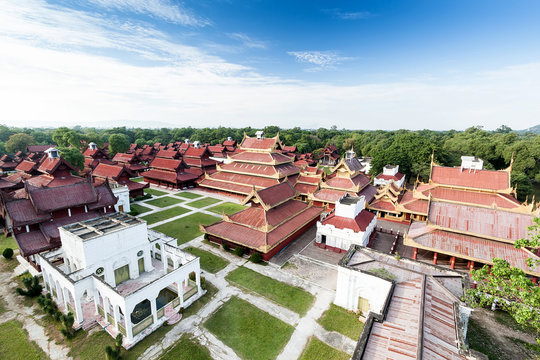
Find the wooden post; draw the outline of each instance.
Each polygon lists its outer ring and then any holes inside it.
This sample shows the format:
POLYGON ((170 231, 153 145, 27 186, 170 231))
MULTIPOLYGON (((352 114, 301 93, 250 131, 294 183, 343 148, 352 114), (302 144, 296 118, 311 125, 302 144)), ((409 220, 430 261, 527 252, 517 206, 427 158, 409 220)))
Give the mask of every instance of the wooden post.
POLYGON ((450 265, 451 269, 454 269, 455 267, 455 256, 452 256, 450 260, 450 265))
POLYGON ((433 260, 433 264, 436 265, 437 263, 437 255, 438 255, 435 251, 434 253, 433 260))
POLYGON ((470 273, 474 268, 474 261, 470 261, 469 269, 470 273))
POLYGON ((414 248, 413 259, 416 260, 417 260, 418 248, 414 248))
POLYGON ((535 275, 532 279, 532 282, 535 284, 539 283, 538 282, 538 280, 536 276, 535 275))

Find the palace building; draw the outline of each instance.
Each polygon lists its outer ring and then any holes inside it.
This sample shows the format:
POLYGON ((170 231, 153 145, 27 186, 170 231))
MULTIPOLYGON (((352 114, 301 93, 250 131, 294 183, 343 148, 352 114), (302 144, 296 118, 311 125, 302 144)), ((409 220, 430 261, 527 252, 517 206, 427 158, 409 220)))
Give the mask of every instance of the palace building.
MULTIPOLYGON (((99 163, 92 173, 95 183, 98 184, 104 182, 107 180, 111 183, 117 184, 121 186, 126 186, 129 190, 129 197, 133 198, 144 195, 144 189, 151 185, 147 183, 140 183, 129 180, 136 175, 124 165, 108 165, 103 163, 99 163)), ((122 209, 119 211, 129 211, 128 209, 122 209)))
POLYGON ((73 223, 59 228, 61 247, 55 250, 40 254, 38 260, 43 276, 44 289, 48 291, 63 312, 71 312, 75 319, 74 328, 88 330, 97 324, 114 337, 119 333, 123 334, 123 346, 128 349, 165 323, 174 324, 180 320, 179 309, 186 308, 205 293, 201 287, 199 258, 180 250, 176 245, 177 240, 147 228, 146 221, 124 214, 116 213, 73 223))
POLYGON ((293 158, 285 155, 279 152, 283 147, 278 135, 272 138, 265 138, 263 131, 258 131, 256 137, 249 137, 245 135, 238 149, 240 152, 228 156, 229 163, 218 164, 215 173, 211 174, 205 174, 199 182, 199 186, 214 191, 223 192, 227 194, 231 194, 243 197, 252 193, 253 188, 260 190, 282 183, 288 180, 294 184, 301 169, 293 165, 293 158))
POLYGON ((251 193, 244 199, 244 204, 250 202, 253 206, 229 216, 224 215, 223 220, 208 226, 201 226, 201 230, 211 241, 221 244, 225 243, 231 247, 241 246, 252 252, 259 252, 264 260, 268 260, 302 234, 318 220, 324 209, 295 199, 297 194, 290 182, 286 181, 261 190, 252 189, 251 193))
POLYGON ((377 175, 374 179, 374 186, 384 186, 393 183, 399 189, 403 188, 405 180, 405 175, 399 172, 399 165, 386 165, 383 169, 383 173, 377 175))
POLYGON ((187 166, 182 159, 171 159, 156 157, 150 165, 151 169, 142 174, 145 182, 161 186, 159 185, 177 189, 194 186, 196 180, 198 176, 186 171, 187 166))
POLYGON ((138 154, 132 153, 117 153, 113 158, 113 162, 114 162, 120 165, 123 165, 131 171, 138 175, 147 169, 147 166, 141 164, 141 160, 138 154))
POLYGON ((364 196, 366 205, 372 201, 377 191, 376 187, 370 184, 371 179, 362 172, 363 167, 356 157, 349 160, 343 159, 331 170, 332 174, 326 177, 320 184, 320 189, 309 195, 308 199, 314 202, 315 205, 327 205, 332 209, 338 200, 347 194, 355 196, 364 196))

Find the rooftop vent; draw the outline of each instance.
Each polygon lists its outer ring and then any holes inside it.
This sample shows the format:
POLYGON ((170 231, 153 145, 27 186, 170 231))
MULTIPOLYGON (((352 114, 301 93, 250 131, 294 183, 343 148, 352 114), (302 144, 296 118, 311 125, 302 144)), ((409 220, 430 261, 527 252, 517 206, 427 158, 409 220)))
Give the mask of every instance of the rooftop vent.
POLYGON ((232 141, 232 137, 228 136, 230 137, 227 137, 227 141, 232 141))
POLYGON ((194 147, 196 148, 200 148, 200 142, 198 141, 194 141, 193 144, 194 147))
POLYGON ((92 150, 97 150, 98 148, 96 143, 92 142, 90 143, 89 144, 89 148, 92 150))
POLYGON ((187 144, 190 144, 190 139, 186 139, 183 141, 187 144))
POLYGON ((59 151, 55 148, 53 148, 51 147, 44 152, 47 153, 49 159, 53 159, 61 157, 59 155, 59 151))
POLYGON ((259 140, 264 138, 264 131, 257 131, 256 134, 257 139, 259 139, 259 140))

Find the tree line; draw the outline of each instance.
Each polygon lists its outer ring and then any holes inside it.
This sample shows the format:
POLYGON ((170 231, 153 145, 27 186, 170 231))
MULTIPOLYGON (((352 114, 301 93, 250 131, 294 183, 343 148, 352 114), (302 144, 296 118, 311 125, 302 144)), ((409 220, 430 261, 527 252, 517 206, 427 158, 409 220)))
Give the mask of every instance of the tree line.
MULTIPOLYGON (((311 152, 316 156, 320 154, 326 145, 334 143, 342 154, 353 147, 358 156, 372 157, 372 173, 376 174, 382 171, 382 167, 387 164, 400 164, 400 171, 404 173, 413 181, 417 178, 426 181, 429 177, 430 165, 432 152, 438 164, 448 166, 460 166, 460 157, 464 155, 476 156, 484 160, 484 167, 488 169, 503 169, 509 166, 513 156, 514 161, 512 169, 512 185, 517 186, 518 198, 524 200, 534 194, 534 186, 540 182, 540 136, 533 133, 518 134, 505 125, 494 131, 487 131, 480 127, 472 127, 462 131, 403 130, 389 131, 378 130, 370 131, 338 129, 334 126, 330 128, 304 129, 297 127, 289 129, 281 129, 276 126, 268 126, 263 129, 266 137, 272 137, 278 134, 285 145, 296 145, 299 153, 311 152)), ((241 141, 244 135, 254 136, 256 131, 262 129, 221 127, 213 128, 171 128, 151 129, 118 127, 107 129, 88 128, 80 126, 42 129, 30 128, 17 128, 0 125, 0 153, 12 153, 25 149, 28 144, 57 144, 66 154, 85 147, 87 143, 94 142, 100 146, 108 141, 111 153, 124 152, 132 142, 141 145, 159 143, 166 144, 187 139, 213 145, 221 143, 229 137, 241 141)))

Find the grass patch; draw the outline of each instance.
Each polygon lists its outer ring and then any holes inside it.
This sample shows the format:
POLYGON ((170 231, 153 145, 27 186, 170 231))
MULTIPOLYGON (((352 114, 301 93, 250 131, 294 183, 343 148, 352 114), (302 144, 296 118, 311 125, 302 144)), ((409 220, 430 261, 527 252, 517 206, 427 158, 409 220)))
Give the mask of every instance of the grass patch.
POLYGON ((138 204, 130 204, 130 207, 132 211, 134 210, 138 212, 140 214, 151 211, 152 209, 142 205, 138 204))
POLYGON ((189 192, 179 192, 174 195, 179 196, 188 199, 196 199, 202 197, 202 195, 197 194, 189 192))
POLYGON ((163 360, 212 360, 212 357, 210 355, 210 351, 199 343, 196 339, 188 337, 187 335, 182 335, 180 339, 172 346, 166 350, 165 354, 158 359, 163 360))
POLYGON ((275 359, 287 342, 294 331, 293 327, 270 315, 247 302, 236 297, 233 297, 219 309, 205 322, 204 326, 224 343, 230 347, 243 359, 256 360, 260 360, 275 359))
POLYGON ((207 280, 206 283, 206 294, 198 299, 188 307, 185 310, 183 314, 183 319, 188 318, 188 317, 197 313, 203 307, 209 302, 210 302, 217 293, 218 289, 207 280))
POLYGON ((144 203, 160 207, 165 207, 176 204, 184 201, 181 199, 176 198, 167 196, 168 197, 163 197, 150 200, 149 200, 144 203))
POLYGON ((252 291, 264 297, 301 315, 304 315, 310 307, 314 300, 313 295, 301 289, 273 279, 245 267, 240 267, 226 275, 226 279, 242 287, 252 291))
POLYGON ((7 308, 6 310, 6 304, 2 297, 0 297, 0 314, 6 312, 7 308))
POLYGON ((227 260, 204 250, 192 247, 188 247, 184 249, 184 250, 200 258, 200 265, 202 269, 206 271, 211 273, 215 273, 221 270, 227 266, 230 262, 227 260))
POLYGON ((522 325, 516 322, 516 321, 510 314, 506 312, 501 310, 494 311, 494 317, 497 322, 501 324, 514 330, 524 332, 536 336, 536 330, 531 326, 522 325))
POLYGON ((15 240, 12 236, 6 237, 4 234, 0 234, 0 257, 4 250, 4 249, 9 248, 13 249, 14 251, 18 249, 18 247, 15 240))
POLYGON ((281 269, 285 269, 289 268, 294 269, 298 269, 298 268, 295 264, 291 263, 288 261, 283 265, 282 264, 281 269))
POLYGON ((216 217, 206 214, 200 213, 196 213, 179 219, 165 223, 154 228, 153 229, 175 238, 178 240, 178 245, 182 244, 193 239, 202 234, 199 230, 199 224, 208 225, 212 224, 218 221, 216 217))
POLYGON ((145 188, 147 189, 144 189, 145 194, 149 194, 155 196, 159 196, 166 195, 169 193, 162 191, 150 188, 145 188))
POLYGON ((218 202, 221 201, 221 200, 207 197, 199 200, 194 201, 189 203, 190 206, 197 208, 202 208, 218 202))
POLYGON ((148 224, 152 224, 161 221, 177 216, 184 214, 191 211, 187 209, 180 206, 176 206, 166 210, 160 211, 141 217, 143 220, 147 221, 148 224))
POLYGON ((494 341, 490 333, 483 328, 472 319, 470 317, 468 324, 468 328, 467 337, 470 348, 474 350, 478 351, 488 356, 489 360, 511 360, 503 349, 500 348, 498 342, 494 341))
POLYGON ((324 343, 313 336, 301 355, 299 360, 347 360, 351 357, 349 355, 334 348, 324 343))
POLYGON ((131 181, 141 183, 139 182, 143 182, 143 177, 136 177, 134 178, 130 178, 131 181))
POLYGON ((228 215, 230 215, 245 209, 246 207, 242 205, 234 203, 228 202, 226 202, 215 206, 208 209, 207 210, 215 213, 220 214, 224 213, 228 215))
POLYGON ((23 359, 47 359, 46 355, 36 343, 27 339, 27 332, 22 328, 22 323, 12 320, 4 323, 0 324, 0 339, 2 339, 1 344, 0 359, 4 360, 23 359))
POLYGON ((325 330, 338 332, 356 341, 359 338, 363 328, 363 323, 358 320, 358 316, 353 312, 348 311, 334 304, 331 304, 329 309, 324 313, 318 321, 325 330))
MULTIPOLYGON (((107 345, 114 346, 114 339, 108 334, 101 331, 95 332, 90 335, 89 334, 80 330, 81 336, 76 336, 71 343, 71 350, 68 355, 77 360, 84 360, 105 359, 105 348, 107 345)), ((152 345, 161 341, 166 334, 168 332, 174 327, 172 326, 163 325, 158 329, 138 343, 134 347, 129 350, 122 349, 121 355, 123 360, 135 360, 152 345)))

